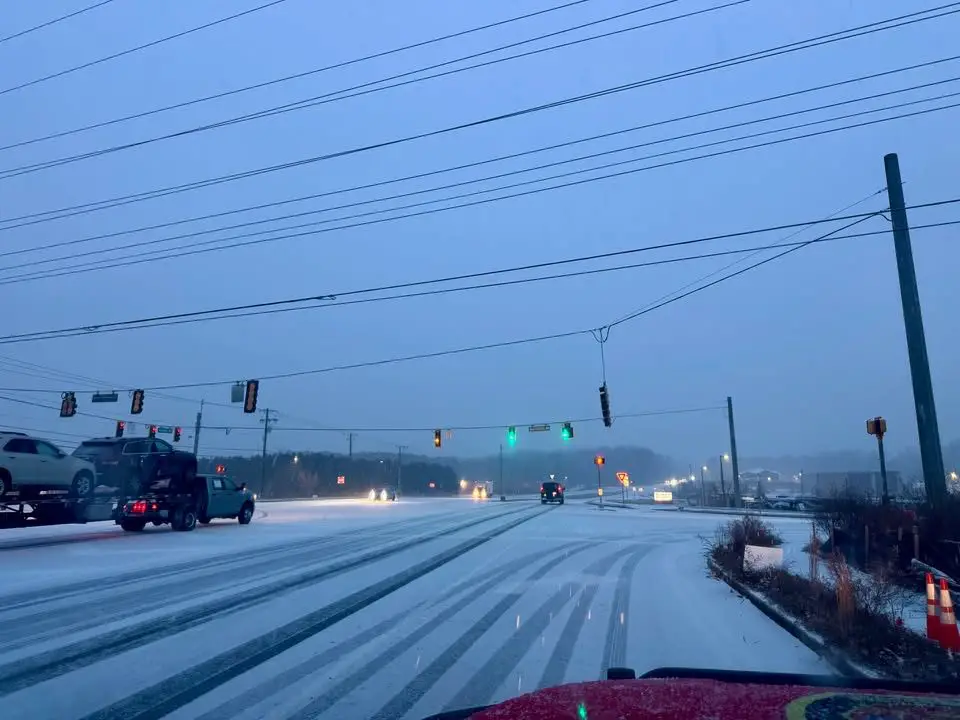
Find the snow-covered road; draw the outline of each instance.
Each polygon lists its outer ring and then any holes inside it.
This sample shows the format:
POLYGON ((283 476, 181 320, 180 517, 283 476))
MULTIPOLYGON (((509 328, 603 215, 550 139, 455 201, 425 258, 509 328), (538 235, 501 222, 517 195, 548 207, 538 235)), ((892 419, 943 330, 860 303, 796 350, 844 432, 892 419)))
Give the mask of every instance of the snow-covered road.
POLYGON ((641 673, 662 665, 830 674, 830 668, 748 603, 705 575, 701 541, 725 518, 645 509, 604 510, 570 499, 564 506, 446 499, 386 503, 318 501, 263 504, 250 527, 223 521, 187 534, 158 529, 131 536, 108 524, 4 531, 0 536, 0 710, 3 720, 55 718, 201 718, 205 720, 268 718, 420 718, 443 710, 486 704, 548 685, 599 678, 607 666, 629 666, 641 673))

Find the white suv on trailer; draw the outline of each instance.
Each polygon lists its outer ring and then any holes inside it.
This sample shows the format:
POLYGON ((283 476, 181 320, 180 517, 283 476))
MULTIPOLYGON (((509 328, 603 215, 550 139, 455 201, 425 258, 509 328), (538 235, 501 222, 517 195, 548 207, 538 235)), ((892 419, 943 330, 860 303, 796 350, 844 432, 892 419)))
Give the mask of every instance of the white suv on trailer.
POLYGON ((24 433, 0 430, 0 500, 16 489, 22 494, 33 494, 42 490, 67 490, 71 496, 79 497, 93 496, 96 486, 96 468, 91 462, 69 455, 48 441, 30 436, 24 433))

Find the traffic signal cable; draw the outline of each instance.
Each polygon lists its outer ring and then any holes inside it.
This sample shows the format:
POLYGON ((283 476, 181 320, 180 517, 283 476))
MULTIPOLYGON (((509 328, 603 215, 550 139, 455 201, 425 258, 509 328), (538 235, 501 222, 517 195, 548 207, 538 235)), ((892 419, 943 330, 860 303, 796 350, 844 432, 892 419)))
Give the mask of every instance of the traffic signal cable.
MULTIPOLYGON (((0 252, 0 257, 7 257, 71 246, 238 214, 375 188, 472 168, 622 135, 767 103, 868 81, 915 70, 928 68, 960 60, 960 55, 947 57, 774 95, 634 126, 486 159, 396 178, 229 210, 128 229, 30 247, 0 252)), ((249 227, 330 211, 338 208, 327 208, 319 210, 285 214, 263 219, 191 232, 116 247, 109 250, 129 249, 249 227)), ((774 116, 766 119, 777 119, 865 100, 874 99, 930 86, 930 84, 916 84, 908 87, 840 102, 774 116)), ((62 259, 73 259, 103 252, 95 251, 11 266, 3 269, 18 269, 62 259)), ((377 198, 373 203, 410 195, 404 194, 377 198)), ((445 185, 424 191, 431 192, 450 187, 445 185)))
POLYGON ((0 230, 7 230, 31 224, 65 218, 203 188, 371 151, 487 125, 669 81, 834 43, 960 13, 960 1, 945 5, 791 43, 663 75, 512 111, 402 137, 278 164, 158 189, 8 218, 0 230), (14 224, 24 220, 34 222, 14 224))

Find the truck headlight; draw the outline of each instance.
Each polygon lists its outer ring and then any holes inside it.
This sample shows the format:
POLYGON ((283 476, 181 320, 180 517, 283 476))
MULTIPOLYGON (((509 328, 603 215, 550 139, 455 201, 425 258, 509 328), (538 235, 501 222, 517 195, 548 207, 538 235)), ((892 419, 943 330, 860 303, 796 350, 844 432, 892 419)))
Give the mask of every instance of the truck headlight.
POLYGON ((376 500, 376 491, 371 489, 367 497, 371 500, 376 500))

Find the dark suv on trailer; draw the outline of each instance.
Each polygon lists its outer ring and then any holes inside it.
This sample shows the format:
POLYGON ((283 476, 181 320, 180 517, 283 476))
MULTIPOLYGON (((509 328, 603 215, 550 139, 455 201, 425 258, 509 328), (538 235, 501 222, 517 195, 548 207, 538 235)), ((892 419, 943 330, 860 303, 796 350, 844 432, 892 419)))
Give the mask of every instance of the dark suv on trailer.
POLYGON ((197 457, 191 453, 176 449, 166 441, 156 438, 143 437, 109 438, 85 440, 74 450, 73 455, 91 462, 96 466, 99 484, 116 488, 125 497, 138 495, 143 487, 161 478, 170 478, 172 482, 187 484, 197 475, 197 457))
POLYGON ((564 505, 564 487, 559 483, 551 481, 542 483, 540 489, 541 503, 544 504, 548 502, 557 502, 564 505))

